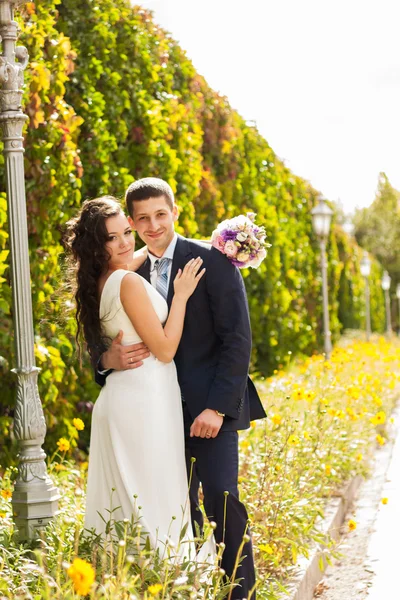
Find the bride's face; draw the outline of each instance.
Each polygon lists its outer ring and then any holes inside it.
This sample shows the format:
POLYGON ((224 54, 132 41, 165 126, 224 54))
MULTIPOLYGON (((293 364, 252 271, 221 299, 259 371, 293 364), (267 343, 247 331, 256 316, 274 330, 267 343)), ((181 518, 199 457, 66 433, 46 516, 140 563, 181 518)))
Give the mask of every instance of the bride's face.
POLYGON ((134 250, 135 244, 132 228, 124 214, 120 214, 113 217, 108 218, 105 223, 108 234, 108 240, 106 243, 106 249, 110 255, 109 264, 109 268, 113 269, 124 268, 131 262, 134 250))

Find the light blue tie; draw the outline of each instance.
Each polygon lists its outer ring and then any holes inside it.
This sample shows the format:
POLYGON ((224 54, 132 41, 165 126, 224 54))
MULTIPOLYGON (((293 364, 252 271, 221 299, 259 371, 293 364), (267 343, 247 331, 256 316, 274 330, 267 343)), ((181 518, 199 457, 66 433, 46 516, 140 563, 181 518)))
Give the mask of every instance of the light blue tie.
POLYGON ((154 264, 157 271, 156 290, 163 296, 166 301, 168 292, 168 270, 170 259, 168 258, 162 258, 156 260, 154 264))

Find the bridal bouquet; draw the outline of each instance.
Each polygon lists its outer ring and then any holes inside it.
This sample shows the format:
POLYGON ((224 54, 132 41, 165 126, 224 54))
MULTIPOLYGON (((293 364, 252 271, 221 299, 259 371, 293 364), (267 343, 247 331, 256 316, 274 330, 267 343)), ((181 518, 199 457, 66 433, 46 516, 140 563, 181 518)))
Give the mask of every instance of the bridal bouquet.
POLYGON ((267 248, 272 245, 265 241, 266 236, 265 227, 254 224, 255 213, 249 212, 246 216, 242 215, 222 221, 213 232, 211 238, 212 245, 226 255, 233 264, 240 268, 245 268, 249 267, 258 268, 261 263, 267 255, 267 248))

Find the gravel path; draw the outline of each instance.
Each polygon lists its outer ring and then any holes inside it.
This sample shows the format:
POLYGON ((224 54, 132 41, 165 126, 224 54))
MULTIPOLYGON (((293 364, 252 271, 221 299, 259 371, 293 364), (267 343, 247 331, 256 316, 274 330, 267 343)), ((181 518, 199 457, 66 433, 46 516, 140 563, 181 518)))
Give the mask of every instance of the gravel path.
POLYGON ((377 450, 370 478, 363 483, 359 490, 357 499, 346 517, 343 528, 345 532, 341 541, 339 551, 343 556, 327 568, 324 578, 316 588, 314 597, 320 600, 366 600, 374 577, 374 568, 369 564, 368 549, 371 535, 374 531, 374 526, 383 495, 383 490, 392 454, 395 439, 399 434, 398 424, 400 417, 400 410, 398 409, 394 412, 395 424, 391 432, 391 441, 377 450), (356 520, 357 528, 352 532, 348 532, 347 523, 350 518, 356 520))

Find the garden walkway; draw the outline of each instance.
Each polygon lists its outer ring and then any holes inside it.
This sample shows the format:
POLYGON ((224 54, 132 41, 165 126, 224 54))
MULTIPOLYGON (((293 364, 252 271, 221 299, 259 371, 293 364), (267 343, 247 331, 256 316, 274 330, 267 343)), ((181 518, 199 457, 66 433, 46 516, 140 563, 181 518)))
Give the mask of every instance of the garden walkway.
POLYGON ((360 488, 357 500, 347 517, 345 523, 351 518, 357 522, 356 530, 345 534, 340 550, 343 556, 328 569, 323 580, 316 590, 315 597, 321 600, 398 600, 400 596, 398 580, 400 565, 398 547, 400 536, 400 407, 395 412, 396 424, 392 433, 394 440, 378 451, 370 478, 366 480, 360 488))

